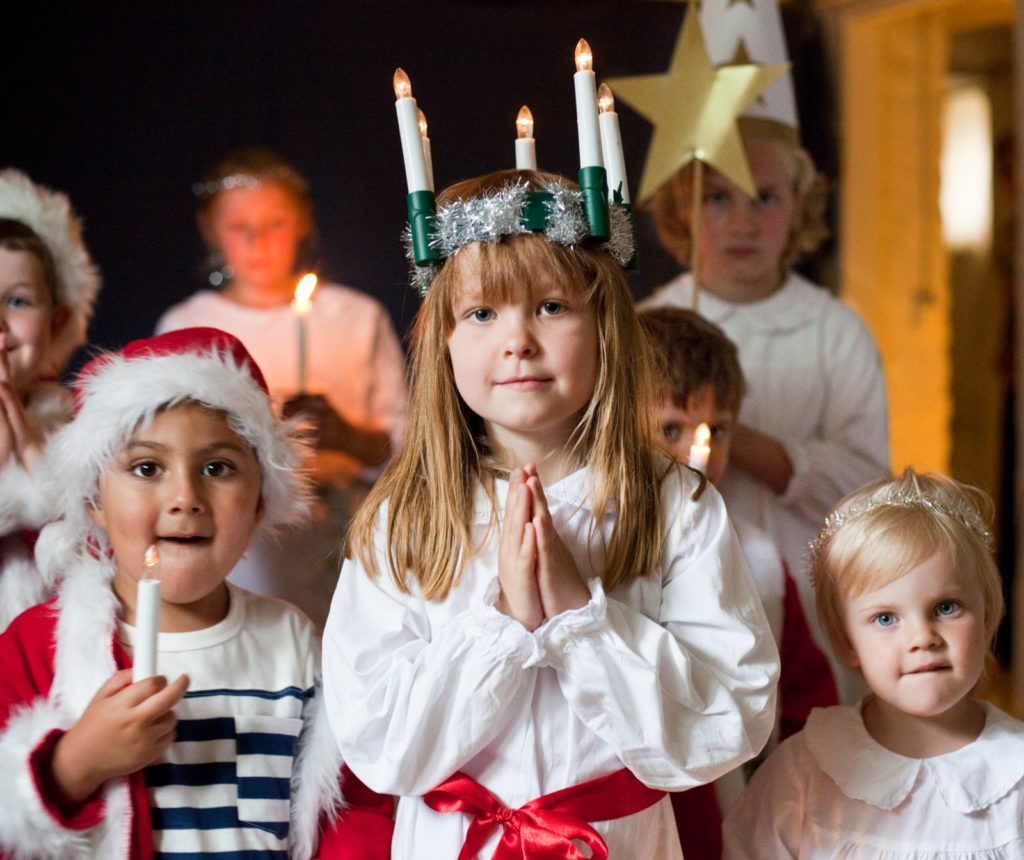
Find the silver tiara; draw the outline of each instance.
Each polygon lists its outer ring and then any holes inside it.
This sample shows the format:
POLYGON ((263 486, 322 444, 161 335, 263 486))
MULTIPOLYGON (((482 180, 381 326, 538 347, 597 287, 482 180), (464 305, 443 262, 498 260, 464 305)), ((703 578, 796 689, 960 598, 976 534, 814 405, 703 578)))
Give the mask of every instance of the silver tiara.
POLYGON ((973 533, 980 539, 988 550, 992 551, 992 535, 976 506, 964 501, 952 506, 941 503, 931 498, 902 490, 886 495, 873 497, 864 502, 833 511, 826 519, 823 527, 816 538, 808 543, 811 563, 815 561, 837 532, 844 526, 879 508, 888 507, 903 507, 924 509, 954 521, 973 533))
MULTIPOLYGON (((582 193, 555 182, 546 183, 542 191, 533 191, 521 180, 489 192, 478 197, 446 203, 438 207, 429 244, 442 258, 442 262, 416 266, 411 231, 407 225, 402 238, 411 264, 410 281, 421 297, 425 296, 444 259, 451 257, 461 248, 474 242, 498 243, 503 237, 541 233, 551 242, 568 246, 584 242, 591 234, 584 211, 582 193)), ((629 213, 622 206, 609 206, 610 240, 596 246, 607 252, 624 268, 633 258, 636 246, 629 213)))
POLYGON ((251 189, 259 187, 269 182, 287 180, 297 175, 292 170, 285 166, 277 166, 257 174, 251 173, 234 173, 217 180, 212 180, 194 183, 191 190, 195 196, 204 199, 209 198, 224 191, 239 189, 251 189))

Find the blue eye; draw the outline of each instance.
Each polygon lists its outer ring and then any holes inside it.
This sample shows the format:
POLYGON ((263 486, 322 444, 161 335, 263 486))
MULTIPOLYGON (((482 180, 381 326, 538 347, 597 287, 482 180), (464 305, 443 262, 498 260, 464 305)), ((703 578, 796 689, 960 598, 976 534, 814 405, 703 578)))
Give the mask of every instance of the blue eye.
POLYGON ((6 296, 5 303, 7 307, 18 309, 34 307, 34 303, 28 297, 21 295, 6 296))
POLYGON ((936 605, 935 612, 938 617, 946 617, 951 616, 957 613, 961 607, 957 601, 953 600, 945 600, 936 605))
POLYGON ((546 300, 540 304, 540 309, 543 314, 552 316, 564 313, 566 309, 566 305, 562 302, 555 300, 546 300))
POLYGON ((888 628, 892 626, 896 623, 896 617, 894 613, 884 612, 875 616, 873 620, 874 623, 883 628, 888 628))
POLYGON ((470 313, 470 317, 477 322, 488 322, 494 318, 494 310, 487 308, 479 308, 474 310, 470 313))
POLYGON ((661 435, 664 441, 674 445, 680 438, 682 433, 682 428, 678 423, 671 422, 661 426, 661 435))

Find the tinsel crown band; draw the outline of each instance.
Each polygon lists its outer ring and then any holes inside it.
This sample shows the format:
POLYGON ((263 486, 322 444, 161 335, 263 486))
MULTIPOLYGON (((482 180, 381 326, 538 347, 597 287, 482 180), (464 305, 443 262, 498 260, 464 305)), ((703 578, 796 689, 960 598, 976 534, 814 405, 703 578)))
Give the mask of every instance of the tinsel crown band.
MULTIPOLYGON (((411 282, 421 296, 425 296, 444 259, 453 256, 461 247, 476 242, 499 242, 503 237, 541 233, 551 242, 568 246, 583 243, 591 234, 584 210, 582 193, 558 183, 546 183, 543 191, 531 191, 524 182, 518 181, 474 198, 452 201, 438 206, 429 246, 438 252, 442 261, 436 264, 415 265, 411 234, 407 227, 403 238, 411 265, 411 282)), ((633 259, 635 250, 634 234, 628 211, 623 206, 609 206, 610 239, 594 247, 606 250, 623 268, 633 259)))
POLYGON ((880 508, 889 507, 919 508, 954 521, 976 535, 991 552, 992 546, 992 534, 985 524, 980 512, 975 506, 966 501, 954 505, 950 505, 927 496, 904 491, 900 491, 870 498, 864 502, 836 510, 828 516, 817 538, 809 542, 810 559, 813 565, 838 531, 846 525, 880 508))

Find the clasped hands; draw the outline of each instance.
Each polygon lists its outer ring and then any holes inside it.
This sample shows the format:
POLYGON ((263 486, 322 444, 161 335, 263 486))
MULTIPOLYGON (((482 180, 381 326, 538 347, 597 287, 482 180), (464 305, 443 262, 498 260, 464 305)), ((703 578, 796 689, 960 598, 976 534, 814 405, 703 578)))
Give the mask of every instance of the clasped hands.
POLYGON ((544 621, 567 610, 582 607, 590 601, 590 592, 580 573, 572 556, 555 529, 535 466, 531 464, 511 474, 503 521, 501 527, 498 558, 500 594, 495 606, 502 613, 517 620, 529 631, 533 631, 544 621))
POLYGON ((41 456, 41 439, 26 411, 21 399, 15 389, 6 356, 6 333, 0 333, 0 467, 16 459, 27 470, 31 470, 37 463, 41 456))

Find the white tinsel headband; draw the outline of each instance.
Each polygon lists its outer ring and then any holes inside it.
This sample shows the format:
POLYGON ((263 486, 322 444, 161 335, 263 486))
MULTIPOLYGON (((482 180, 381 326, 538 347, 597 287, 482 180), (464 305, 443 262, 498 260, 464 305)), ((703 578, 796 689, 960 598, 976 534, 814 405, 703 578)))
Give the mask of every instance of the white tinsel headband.
MULTIPOLYGON (((439 206, 435 215, 429 245, 441 257, 441 262, 416 266, 411 230, 407 228, 403 237, 411 267, 411 282, 420 295, 424 297, 444 261, 466 245, 476 242, 495 243, 508 236, 542 234, 553 243, 570 246, 584 242, 591 234, 585 213, 582 193, 557 182, 547 183, 542 191, 533 191, 521 180, 473 198, 453 201, 439 206)), ((603 249, 625 268, 633 258, 636 249, 633 228, 627 209, 620 206, 610 206, 609 211, 611 234, 608 241, 594 246, 603 249)))
POLYGON ((818 536, 809 543, 810 559, 813 565, 838 531, 848 524, 876 510, 885 507, 918 508, 954 521, 977 536, 990 552, 992 548, 992 536, 977 508, 966 501, 950 506, 930 497, 904 490, 891 493, 873 497, 863 502, 833 511, 827 518, 818 536))

